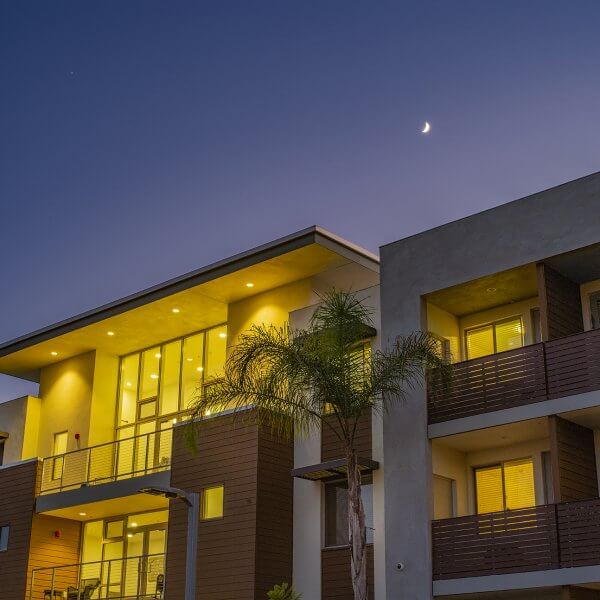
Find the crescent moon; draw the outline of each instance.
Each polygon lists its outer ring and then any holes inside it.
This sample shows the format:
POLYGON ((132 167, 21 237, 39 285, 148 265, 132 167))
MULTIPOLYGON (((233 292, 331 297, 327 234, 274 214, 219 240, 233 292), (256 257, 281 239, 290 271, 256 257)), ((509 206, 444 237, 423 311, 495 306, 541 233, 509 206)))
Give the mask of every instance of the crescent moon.
POLYGON ((426 121, 424 125, 424 128, 422 129, 422 133, 425 134, 429 132, 431 128, 430 123, 426 121))

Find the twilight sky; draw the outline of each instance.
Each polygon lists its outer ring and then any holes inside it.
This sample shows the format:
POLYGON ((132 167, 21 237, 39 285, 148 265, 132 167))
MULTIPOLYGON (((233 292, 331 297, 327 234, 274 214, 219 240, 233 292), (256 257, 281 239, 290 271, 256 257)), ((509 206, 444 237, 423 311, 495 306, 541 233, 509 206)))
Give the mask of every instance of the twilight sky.
MULTIPOLYGON (((0 341, 6 340, 314 223, 319 224, 375 252, 382 244, 600 169, 600 2, 535 0, 404 2, 335 0, 170 1, 23 1, 0 4, 0 341), (425 119, 433 124, 430 136, 419 134, 425 119)), ((4 377, 0 381, 0 402, 32 388, 4 377)))

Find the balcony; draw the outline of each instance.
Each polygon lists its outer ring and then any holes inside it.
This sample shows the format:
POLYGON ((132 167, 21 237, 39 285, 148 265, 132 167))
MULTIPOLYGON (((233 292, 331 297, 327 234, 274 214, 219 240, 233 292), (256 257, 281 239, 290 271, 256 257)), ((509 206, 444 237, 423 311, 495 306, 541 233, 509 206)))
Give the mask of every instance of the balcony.
POLYGON ((523 509, 439 520, 432 522, 433 566, 433 579, 442 580, 587 566, 600 564, 600 499, 537 506, 523 509))
POLYGON ((126 600, 163 600, 164 594, 165 554, 152 554, 126 558, 35 569, 32 572, 28 596, 28 600, 55 600, 59 598, 69 600, 126 600))
POLYGON ((600 389, 600 330, 594 330, 554 340, 454 364, 452 368, 453 375, 452 384, 449 390, 433 385, 428 392, 429 423, 433 424, 581 393, 600 389))
POLYGON ((42 465, 41 495, 49 494, 112 482, 150 474, 170 469, 173 430, 169 428, 154 432, 69 452, 64 454, 45 458, 42 465))

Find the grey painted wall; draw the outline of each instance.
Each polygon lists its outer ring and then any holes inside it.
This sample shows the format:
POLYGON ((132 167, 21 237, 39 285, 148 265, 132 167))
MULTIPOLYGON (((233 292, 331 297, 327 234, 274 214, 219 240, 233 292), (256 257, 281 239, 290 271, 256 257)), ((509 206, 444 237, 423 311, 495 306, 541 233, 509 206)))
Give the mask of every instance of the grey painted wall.
MULTIPOLYGON (((424 315, 421 298, 423 294, 599 242, 600 238, 600 173, 592 175, 382 247, 381 252, 381 277, 382 327, 384 342, 388 344, 398 336, 421 328, 424 315)), ((392 409, 384 422, 386 575, 387 599, 392 600, 431 600, 432 594, 430 537, 431 499, 431 452, 427 434, 427 416, 425 392, 420 388, 407 394, 406 401, 392 409), (404 562, 404 570, 398 571, 396 564, 404 562)))

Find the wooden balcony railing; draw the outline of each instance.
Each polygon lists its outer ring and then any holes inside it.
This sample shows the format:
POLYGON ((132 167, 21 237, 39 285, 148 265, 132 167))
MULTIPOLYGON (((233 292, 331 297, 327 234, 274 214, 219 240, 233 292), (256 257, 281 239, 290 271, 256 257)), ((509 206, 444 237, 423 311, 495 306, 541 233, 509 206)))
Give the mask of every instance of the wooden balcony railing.
POLYGON ((600 499, 539 506, 516 510, 439 520, 432 522, 433 564, 433 578, 438 580, 575 567, 590 565, 600 565, 600 499))
POLYGON ((450 386, 431 385, 428 392, 429 424, 437 423, 585 392, 600 389, 600 329, 458 363, 452 366, 452 380, 450 386))

